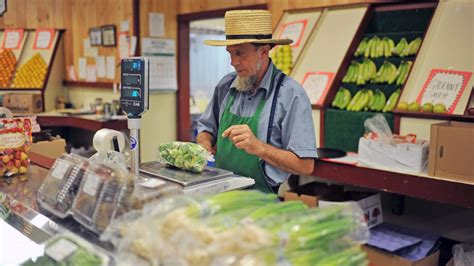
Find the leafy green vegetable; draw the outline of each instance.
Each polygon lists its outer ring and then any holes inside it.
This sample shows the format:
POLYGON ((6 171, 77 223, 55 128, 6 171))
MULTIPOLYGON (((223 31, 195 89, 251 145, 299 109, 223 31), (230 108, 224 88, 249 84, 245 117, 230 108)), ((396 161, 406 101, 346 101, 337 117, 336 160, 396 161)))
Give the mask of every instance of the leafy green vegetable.
POLYGON ((168 164, 184 170, 195 172, 202 172, 207 164, 207 152, 204 148, 199 145, 194 143, 182 142, 174 141, 176 142, 165 143, 160 145, 158 149, 159 151, 159 156, 168 164))

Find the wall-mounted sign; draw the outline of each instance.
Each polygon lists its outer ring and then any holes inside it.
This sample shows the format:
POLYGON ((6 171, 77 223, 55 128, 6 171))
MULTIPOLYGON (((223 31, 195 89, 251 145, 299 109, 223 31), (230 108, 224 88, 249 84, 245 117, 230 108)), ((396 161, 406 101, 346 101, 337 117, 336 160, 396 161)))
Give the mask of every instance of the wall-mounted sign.
POLYGON ((37 29, 35 33, 34 45, 33 49, 50 49, 52 46, 53 41, 55 34, 55 30, 53 29, 37 29))
POLYGON ((458 102, 471 77, 472 73, 471 72, 437 69, 432 69, 422 89, 417 98, 417 101, 420 105, 426 103, 441 103, 445 105, 449 114, 452 114, 457 105, 458 102))
POLYGON ((322 105, 325 97, 332 83, 335 74, 332 72, 307 72, 304 77, 301 83, 307 94, 310 100, 311 104, 318 104, 322 105))
POLYGON ((0 0, 0 16, 4 16, 3 15, 7 10, 7 1, 5 0, 0 0))
POLYGON ((290 22, 282 25, 278 38, 290 39, 294 41, 293 42, 290 46, 294 48, 299 46, 302 40, 304 32, 305 29, 308 21, 307 19, 303 20, 302 20, 290 22))
POLYGON ((90 43, 91 46, 97 46, 102 45, 102 31, 100 27, 94 27, 89 29, 89 33, 90 43))
POLYGON ((115 46, 116 44, 116 38, 115 29, 115 25, 106 25, 101 27, 102 35, 102 42, 103 46, 115 46))
POLYGON ((4 36, 2 46, 3 49, 19 49, 23 40, 24 30, 22 29, 10 30, 12 29, 6 29, 4 32, 4 36))

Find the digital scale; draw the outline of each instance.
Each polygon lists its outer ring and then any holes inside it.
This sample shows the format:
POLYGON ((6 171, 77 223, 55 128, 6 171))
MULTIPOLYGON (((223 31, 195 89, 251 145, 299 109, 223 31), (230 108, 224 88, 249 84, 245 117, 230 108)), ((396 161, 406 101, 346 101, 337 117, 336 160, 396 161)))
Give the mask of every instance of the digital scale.
POLYGON ((218 193, 230 190, 243 188, 251 186, 255 183, 254 179, 235 175, 232 172, 216 168, 206 167, 202 173, 194 173, 169 166, 156 161, 140 164, 139 154, 140 142, 141 115, 147 111, 149 107, 149 62, 148 58, 134 57, 121 59, 121 95, 120 99, 121 107, 127 114, 128 126, 130 133, 130 145, 132 157, 131 164, 131 170, 136 176, 144 179, 153 178, 158 178, 168 182, 172 182, 181 185, 185 194, 202 193, 218 193))

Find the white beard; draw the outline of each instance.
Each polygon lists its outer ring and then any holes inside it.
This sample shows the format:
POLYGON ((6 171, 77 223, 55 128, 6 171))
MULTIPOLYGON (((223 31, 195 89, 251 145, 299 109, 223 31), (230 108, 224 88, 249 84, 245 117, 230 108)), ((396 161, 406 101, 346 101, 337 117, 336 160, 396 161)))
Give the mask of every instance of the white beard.
POLYGON ((256 73, 247 77, 243 77, 237 76, 235 84, 235 87, 237 91, 244 92, 250 91, 255 89, 257 85, 256 83, 258 79, 258 75, 257 73, 261 70, 262 66, 261 60, 258 61, 256 68, 256 73))

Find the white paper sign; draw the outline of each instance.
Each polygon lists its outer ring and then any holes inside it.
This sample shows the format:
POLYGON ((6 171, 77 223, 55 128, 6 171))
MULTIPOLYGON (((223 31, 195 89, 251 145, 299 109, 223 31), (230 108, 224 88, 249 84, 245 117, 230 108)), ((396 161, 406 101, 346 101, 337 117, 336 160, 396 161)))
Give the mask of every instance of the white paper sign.
POLYGON ((79 58, 79 79, 85 79, 86 77, 87 60, 86 58, 79 58))
POLYGON ((149 13, 149 36, 154 37, 164 37, 164 14, 162 13, 149 13))
POLYGON ((68 65, 68 76, 70 80, 74 81, 78 80, 77 79, 75 71, 74 65, 70 65, 69 67, 68 65))
POLYGON ((97 191, 98 188, 101 182, 101 178, 98 176, 94 174, 91 173, 86 176, 86 179, 82 190, 89 195, 94 197, 96 195, 97 191))
POLYGON ((129 21, 127 20, 123 20, 122 22, 121 20, 120 28, 120 32, 128 32, 129 30, 129 21))
POLYGON ((6 34, 5 39, 4 48, 9 49, 17 49, 20 45, 22 34, 22 32, 18 31, 7 31, 6 34))
POLYGON ((105 78, 106 76, 106 70, 105 57, 103 56, 97 56, 96 58, 97 76, 99 78, 105 78))
POLYGON ((425 83, 423 88, 418 96, 417 101, 419 104, 430 103, 435 104, 440 103, 446 106, 448 113, 452 114, 470 78, 472 74, 471 72, 457 71, 451 70, 433 69, 425 83))
POLYGON ((115 56, 107 56, 106 61, 106 78, 109 79, 115 79, 115 68, 116 70, 115 61, 115 56))
POLYGON ((129 56, 129 39, 127 35, 125 34, 119 34, 119 56, 121 59, 129 56))
POLYGON ((96 82, 97 80, 97 70, 95 65, 87 65, 86 80, 88 82, 96 82))
POLYGON ((36 49, 45 49, 50 48, 50 44, 52 40, 53 36, 54 37, 52 33, 55 33, 51 31, 37 31, 37 36, 35 46, 36 49))
POLYGON ((171 39, 147 38, 142 38, 142 54, 150 59, 150 79, 149 88, 157 90, 177 90, 176 64, 175 47, 175 40, 171 39))
POLYGON ((297 21, 288 23, 283 25, 282 30, 279 37, 283 39, 289 39, 293 40, 293 42, 290 47, 295 47, 299 46, 300 43, 303 35, 303 32, 306 26, 307 22, 307 20, 300 20, 302 21, 297 21))
POLYGON ((97 57, 98 55, 98 48, 96 47, 92 47, 90 43, 90 39, 88 38, 87 38, 83 40, 84 56, 87 57, 97 57))
POLYGON ((328 72, 307 72, 303 80, 302 85, 306 92, 310 100, 311 104, 322 104, 322 102, 332 80, 334 73, 328 72))

